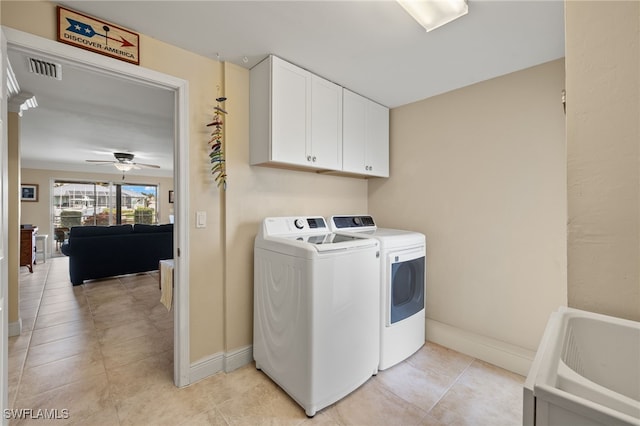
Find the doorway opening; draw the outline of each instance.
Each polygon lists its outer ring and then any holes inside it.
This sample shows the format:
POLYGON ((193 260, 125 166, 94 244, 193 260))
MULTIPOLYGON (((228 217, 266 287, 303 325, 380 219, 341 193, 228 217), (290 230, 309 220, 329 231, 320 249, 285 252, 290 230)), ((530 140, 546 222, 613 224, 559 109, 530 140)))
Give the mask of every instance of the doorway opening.
MULTIPOLYGON (((188 208, 179 195, 188 193, 188 148, 189 142, 188 119, 188 83, 184 80, 140 67, 134 67, 116 60, 98 55, 88 55, 84 52, 56 42, 3 26, 9 52, 19 52, 53 60, 66 66, 74 67, 107 77, 119 79, 126 82, 170 91, 173 95, 173 175, 173 185, 178 195, 173 206, 175 222, 174 235, 174 277, 175 289, 173 309, 174 323, 174 383, 178 386, 189 385, 189 311, 188 296, 189 270, 182 266, 188 264, 188 250, 179 250, 188 244, 188 208)), ((90 208, 90 199, 84 207, 90 208)))

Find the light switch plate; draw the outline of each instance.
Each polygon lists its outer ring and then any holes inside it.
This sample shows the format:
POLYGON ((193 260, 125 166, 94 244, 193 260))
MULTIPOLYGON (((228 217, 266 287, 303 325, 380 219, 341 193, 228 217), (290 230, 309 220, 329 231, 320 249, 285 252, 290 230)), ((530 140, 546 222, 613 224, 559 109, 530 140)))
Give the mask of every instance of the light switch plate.
POLYGON ((205 211, 197 211, 196 214, 196 228, 205 228, 207 219, 205 211))

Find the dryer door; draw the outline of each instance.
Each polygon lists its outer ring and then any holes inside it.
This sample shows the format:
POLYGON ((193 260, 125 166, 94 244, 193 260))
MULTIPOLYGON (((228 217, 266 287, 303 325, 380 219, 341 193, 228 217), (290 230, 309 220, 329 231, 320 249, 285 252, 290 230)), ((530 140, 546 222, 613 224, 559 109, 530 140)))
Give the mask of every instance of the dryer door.
POLYGON ((406 252, 397 252, 389 255, 388 260, 388 271, 390 275, 387 277, 390 284, 388 288, 387 299, 389 303, 387 321, 387 326, 392 325, 409 317, 421 311, 425 308, 425 280, 426 258, 423 250, 414 250, 406 252))

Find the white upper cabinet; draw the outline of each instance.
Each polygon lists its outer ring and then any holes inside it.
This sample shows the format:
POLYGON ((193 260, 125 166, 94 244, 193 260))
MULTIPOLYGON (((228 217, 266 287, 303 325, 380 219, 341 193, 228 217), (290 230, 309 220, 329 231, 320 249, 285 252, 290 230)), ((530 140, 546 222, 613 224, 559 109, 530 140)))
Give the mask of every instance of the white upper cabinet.
POLYGON ((250 164, 257 164, 302 167, 370 176, 389 177, 389 112, 387 108, 354 93, 275 56, 270 56, 250 70, 250 164))
POLYGON ((342 111, 343 105, 342 94, 342 87, 312 74, 311 107, 311 136, 307 151, 307 160, 311 162, 313 167, 334 170, 340 170, 342 163, 342 111))
MULTIPOLYGON (((278 59, 274 58, 272 65, 271 92, 271 106, 261 113, 268 117, 270 110, 271 118, 271 157, 267 160, 295 164, 303 162, 307 154, 306 148, 309 137, 309 112, 308 100, 310 96, 311 84, 311 73, 278 59)), ((265 131, 262 138, 269 135, 265 131)), ((270 144, 266 138, 263 143, 270 144)))
POLYGON ((343 93, 343 171, 372 176, 389 177, 389 112, 387 108, 344 88, 343 93))
POLYGON ((332 170, 340 170, 342 161, 342 88, 307 71, 271 55, 251 70, 250 77, 250 122, 250 164, 261 164, 272 163, 332 170))

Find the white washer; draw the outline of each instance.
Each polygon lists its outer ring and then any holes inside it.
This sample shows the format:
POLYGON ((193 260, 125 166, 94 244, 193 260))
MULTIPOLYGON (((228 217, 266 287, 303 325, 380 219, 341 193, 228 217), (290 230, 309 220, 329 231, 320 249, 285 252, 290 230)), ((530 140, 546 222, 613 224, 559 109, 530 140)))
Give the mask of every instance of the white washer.
POLYGON ((380 271, 381 296, 380 301, 380 355, 379 370, 384 370, 404 360, 421 348, 425 342, 425 302, 426 280, 426 235, 416 232, 384 228, 378 228, 370 215, 347 215, 345 216, 331 216, 329 223, 332 231, 340 234, 368 236, 379 241, 381 254, 380 271))
POLYGON ((338 235, 330 232, 323 217, 286 217, 266 218, 259 229, 254 248, 254 327, 253 354, 257 366, 303 407, 307 416, 314 416, 317 411, 339 400, 360 386, 377 372, 379 361, 379 331, 377 326, 379 319, 379 244, 376 240, 355 236, 338 235))

